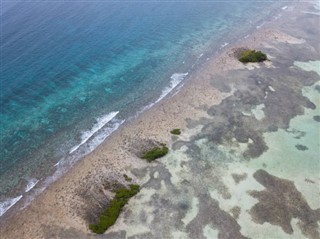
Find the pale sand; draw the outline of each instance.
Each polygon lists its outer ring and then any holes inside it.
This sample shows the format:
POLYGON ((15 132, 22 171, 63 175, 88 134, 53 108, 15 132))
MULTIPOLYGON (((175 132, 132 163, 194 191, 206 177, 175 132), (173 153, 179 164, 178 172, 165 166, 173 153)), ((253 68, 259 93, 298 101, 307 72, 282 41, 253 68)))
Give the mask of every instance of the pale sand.
MULTIPOLYGON (((176 95, 166 98, 133 121, 128 123, 112 135, 93 152, 75 165, 68 173, 51 185, 26 208, 15 215, 6 218, 6 223, 1 224, 1 238, 11 239, 16 238, 51 238, 51 236, 44 233, 44 228, 71 228, 83 233, 89 233, 88 225, 83 216, 84 211, 88 202, 83 199, 82 194, 89 195, 92 201, 95 193, 102 190, 108 199, 113 195, 102 187, 102 183, 113 180, 125 183, 122 175, 125 173, 133 177, 133 181, 140 184, 130 173, 131 168, 145 167, 147 163, 139 158, 133 153, 142 145, 150 140, 171 144, 172 140, 170 132, 173 128, 187 128, 188 119, 196 120, 202 117, 209 117, 204 109, 221 102, 228 94, 221 92, 210 85, 210 79, 231 70, 248 68, 246 69, 251 70, 257 67, 272 67, 272 61, 260 64, 250 64, 244 65, 234 58, 234 52, 237 47, 260 48, 265 47, 272 48, 274 42, 281 42, 291 44, 302 44, 305 40, 292 37, 276 27, 284 21, 293 18, 295 11, 285 11, 283 17, 268 23, 248 37, 227 48, 216 56, 207 61, 203 66, 190 76, 184 87, 176 95)), ((207 227, 208 234, 217 232, 207 227)), ((269 59, 273 57, 268 55, 269 59)))

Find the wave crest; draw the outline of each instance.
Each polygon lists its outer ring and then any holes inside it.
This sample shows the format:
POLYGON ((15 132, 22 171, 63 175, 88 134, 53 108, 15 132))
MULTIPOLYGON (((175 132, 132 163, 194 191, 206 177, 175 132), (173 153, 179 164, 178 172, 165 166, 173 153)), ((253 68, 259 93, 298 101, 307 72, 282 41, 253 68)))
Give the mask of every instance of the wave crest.
POLYGON ((13 198, 7 199, 6 201, 2 202, 0 202, 0 217, 4 214, 15 204, 23 197, 21 194, 20 196, 13 198))
POLYGON ((115 117, 120 112, 118 111, 114 112, 112 112, 102 117, 96 119, 96 125, 95 123, 91 129, 92 130, 85 131, 82 133, 81 138, 81 143, 71 148, 71 149, 69 152, 70 154, 77 150, 79 147, 85 143, 98 131, 115 117))

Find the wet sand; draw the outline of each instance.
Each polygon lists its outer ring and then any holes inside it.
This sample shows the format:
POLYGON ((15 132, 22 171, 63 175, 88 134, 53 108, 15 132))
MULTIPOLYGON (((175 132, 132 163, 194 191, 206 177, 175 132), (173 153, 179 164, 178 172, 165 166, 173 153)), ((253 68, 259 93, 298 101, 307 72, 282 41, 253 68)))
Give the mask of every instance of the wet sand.
POLYGON ((178 93, 164 100, 118 130, 93 152, 75 165, 67 174, 51 185, 26 208, 15 214, 7 216, 0 226, 1 238, 230 238, 319 238, 320 209, 319 142, 319 123, 315 120, 319 114, 319 76, 316 72, 320 58, 319 35, 319 15, 306 13, 317 11, 310 5, 297 3, 295 8, 289 7, 283 11, 282 16, 269 22, 248 37, 239 41, 208 61, 192 75, 178 93), (141 185, 141 191, 125 208, 116 224, 103 235, 93 235, 88 229, 89 222, 93 222, 112 197, 111 189, 115 183, 126 185, 123 173, 133 178, 133 182, 141 185), (240 47, 254 48, 266 52, 270 61, 264 63, 244 65, 236 60, 233 53, 240 47), (158 142, 169 144, 170 152, 167 156, 149 164, 136 156, 158 142), (175 128, 183 129, 181 136, 171 136, 170 131, 175 128))

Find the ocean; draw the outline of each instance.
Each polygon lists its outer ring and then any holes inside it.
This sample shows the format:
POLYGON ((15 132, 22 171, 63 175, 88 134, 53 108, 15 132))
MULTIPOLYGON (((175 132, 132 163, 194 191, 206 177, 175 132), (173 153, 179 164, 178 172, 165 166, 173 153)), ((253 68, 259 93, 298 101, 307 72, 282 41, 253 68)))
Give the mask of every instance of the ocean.
POLYGON ((51 183, 66 172, 75 162, 93 150, 111 134, 125 123, 133 119, 168 95, 185 81, 191 73, 200 67, 206 60, 229 44, 245 36, 251 31, 262 26, 266 18, 274 15, 275 9, 280 9, 285 3, 278 2, 232 1, 50 1, 3 2, 1 4, 1 26, 0 129, 1 133, 0 178, 0 216, 4 215, 17 201, 26 198, 24 206, 51 183))

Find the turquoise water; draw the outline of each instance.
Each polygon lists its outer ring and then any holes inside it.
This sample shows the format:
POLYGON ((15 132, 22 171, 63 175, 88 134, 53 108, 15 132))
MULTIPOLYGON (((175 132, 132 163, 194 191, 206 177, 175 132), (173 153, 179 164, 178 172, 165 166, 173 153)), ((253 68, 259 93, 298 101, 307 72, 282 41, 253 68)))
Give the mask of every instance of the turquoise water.
POLYGON ((3 2, 1 6, 1 52, 2 62, 1 66, 0 125, 1 134, 0 193, 0 215, 4 214, 9 206, 21 198, 24 193, 30 193, 36 184, 43 184, 42 189, 59 176, 74 162, 92 150, 129 118, 163 98, 176 86, 188 77, 188 74, 204 61, 205 57, 220 49, 233 35, 235 39, 261 23, 273 9, 269 2, 227 2, 141 2, 137 3, 127 2, 3 2))

